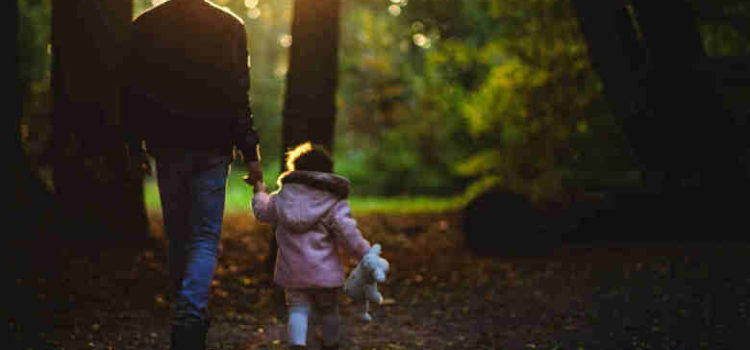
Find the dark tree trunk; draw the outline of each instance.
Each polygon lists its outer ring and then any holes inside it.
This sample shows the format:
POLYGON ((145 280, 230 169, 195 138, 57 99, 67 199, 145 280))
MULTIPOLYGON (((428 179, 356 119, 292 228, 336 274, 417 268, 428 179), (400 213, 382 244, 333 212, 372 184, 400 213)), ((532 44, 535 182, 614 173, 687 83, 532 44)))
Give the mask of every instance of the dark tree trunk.
MULTIPOLYGON (((643 198, 626 197, 617 204, 619 223, 627 222, 627 217, 639 217, 639 221, 655 221, 648 232, 658 232, 662 239, 670 232, 682 232, 680 228, 709 228, 739 222, 739 213, 747 206, 738 206, 731 200, 747 190, 746 172, 740 160, 741 136, 723 106, 713 71, 708 70, 701 38, 697 29, 696 14, 686 1, 681 0, 663 1, 633 0, 630 12, 625 1, 573 0, 585 39, 589 47, 590 57, 603 82, 605 96, 618 119, 636 156, 640 161, 649 187, 657 197, 643 198)), ((633 223, 622 231, 628 236, 645 228, 633 223)))
POLYGON ((697 13, 685 0, 672 0, 668 5, 651 1, 633 0, 637 20, 643 29, 645 43, 651 56, 654 69, 652 82, 649 86, 651 107, 659 116, 660 124, 665 126, 664 135, 670 135, 672 149, 668 152, 673 158, 671 185, 679 191, 686 187, 700 188, 702 192, 716 194, 725 193, 742 184, 741 178, 745 175, 738 158, 740 154, 740 137, 728 111, 723 108, 719 89, 715 80, 715 72, 709 70, 697 23, 697 13))
POLYGON ((294 6, 294 16, 292 26, 292 44, 290 48, 285 101, 283 115, 282 148, 283 153, 300 143, 307 141, 322 144, 333 152, 335 116, 336 112, 335 101, 338 72, 338 62, 339 22, 340 0, 328 0, 314 1, 296 0, 294 6))
POLYGON ((743 171, 738 166, 739 138, 726 110, 723 109, 713 72, 707 69, 705 54, 696 23, 696 14, 686 1, 680 0, 656 3, 645 0, 632 0, 632 14, 627 10, 625 1, 602 1, 574 0, 584 35, 589 45, 592 62, 599 72, 603 82, 606 97, 622 124, 627 136, 646 172, 664 178, 658 182, 659 190, 677 194, 688 188, 715 189, 726 183, 727 176, 733 177, 732 183, 737 184, 743 171))
POLYGON ((661 186, 660 179, 664 171, 664 154, 660 152, 659 134, 648 128, 656 118, 648 108, 646 98, 647 75, 649 68, 647 51, 640 41, 624 0, 606 1, 574 0, 573 3, 578 16, 581 29, 589 48, 590 58, 593 66, 598 72, 602 81, 604 95, 623 129, 628 143, 646 176, 646 182, 657 190, 661 186))
POLYGON ((148 237, 148 228, 142 198, 142 179, 131 179, 125 171, 125 157, 119 119, 119 81, 118 72, 132 17, 132 2, 116 0, 97 1, 77 0, 54 0, 52 20, 53 50, 52 85, 54 97, 53 125, 54 179, 55 192, 75 226, 81 229, 76 232, 65 232, 73 239, 89 240, 93 243, 108 239, 138 241, 148 237))

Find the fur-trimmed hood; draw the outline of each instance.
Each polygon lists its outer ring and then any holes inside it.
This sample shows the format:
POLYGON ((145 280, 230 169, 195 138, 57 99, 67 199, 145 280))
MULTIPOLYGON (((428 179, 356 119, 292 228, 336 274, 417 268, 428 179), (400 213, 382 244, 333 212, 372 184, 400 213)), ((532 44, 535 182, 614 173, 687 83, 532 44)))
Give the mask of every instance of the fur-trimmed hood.
POLYGON ((287 172, 281 175, 279 179, 279 185, 281 188, 285 184, 289 184, 294 183, 309 186, 321 190, 329 192, 343 200, 348 197, 350 189, 350 184, 349 180, 341 176, 331 173, 296 170, 297 171, 287 172))
POLYGON ((293 171, 285 173, 279 178, 280 188, 277 194, 276 208, 280 219, 294 232, 303 232, 309 229, 339 201, 348 197, 351 183, 345 178, 336 174, 310 171, 293 171))

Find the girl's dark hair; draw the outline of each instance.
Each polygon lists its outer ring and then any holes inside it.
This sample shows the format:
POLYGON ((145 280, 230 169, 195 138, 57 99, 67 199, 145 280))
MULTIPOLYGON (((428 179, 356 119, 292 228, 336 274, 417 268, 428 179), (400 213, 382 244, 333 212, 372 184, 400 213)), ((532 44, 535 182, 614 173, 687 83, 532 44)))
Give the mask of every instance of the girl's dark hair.
POLYGON ((313 144, 309 142, 306 142, 299 145, 287 152, 286 166, 288 171, 300 170, 307 171, 327 172, 329 173, 333 172, 333 161, 330 153, 324 146, 317 144, 313 144))

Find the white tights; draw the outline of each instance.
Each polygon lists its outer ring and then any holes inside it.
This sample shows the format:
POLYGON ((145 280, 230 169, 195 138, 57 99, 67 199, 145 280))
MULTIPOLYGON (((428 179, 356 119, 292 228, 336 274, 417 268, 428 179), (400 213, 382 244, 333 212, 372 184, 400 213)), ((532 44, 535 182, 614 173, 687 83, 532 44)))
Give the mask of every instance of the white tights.
MULTIPOLYGON (((308 320, 311 309, 311 305, 294 305, 289 307, 288 328, 289 341, 291 345, 306 345, 307 332, 308 326, 308 320)), ((333 306, 321 306, 316 309, 320 314, 323 341, 324 345, 329 346, 339 343, 339 321, 338 306, 333 306)))

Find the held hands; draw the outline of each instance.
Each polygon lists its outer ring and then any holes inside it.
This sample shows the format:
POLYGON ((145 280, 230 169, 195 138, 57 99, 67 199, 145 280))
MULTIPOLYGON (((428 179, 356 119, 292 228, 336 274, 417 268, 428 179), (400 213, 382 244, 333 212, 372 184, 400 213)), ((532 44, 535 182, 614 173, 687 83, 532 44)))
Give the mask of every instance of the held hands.
POLYGON ((243 179, 247 184, 253 186, 257 183, 263 181, 263 175, 262 166, 259 161, 253 161, 251 162, 247 162, 246 165, 247 171, 247 175, 243 179))
POLYGON ((248 174, 243 177, 243 181, 247 184, 253 187, 253 193, 266 192, 266 186, 263 179, 262 167, 259 161, 246 163, 247 169, 248 174))

